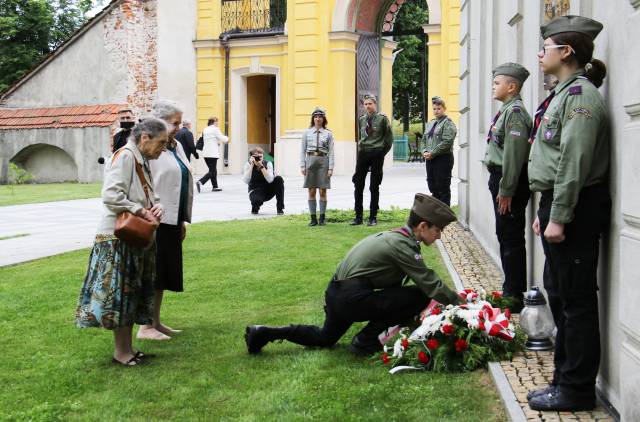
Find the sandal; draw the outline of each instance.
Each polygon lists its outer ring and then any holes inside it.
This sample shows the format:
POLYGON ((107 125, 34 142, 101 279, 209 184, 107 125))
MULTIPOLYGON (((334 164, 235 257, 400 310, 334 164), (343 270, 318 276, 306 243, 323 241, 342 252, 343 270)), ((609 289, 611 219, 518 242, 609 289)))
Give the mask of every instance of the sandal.
POLYGON ((156 354, 146 353, 145 353, 141 351, 137 351, 134 355, 134 359, 135 358, 139 360, 146 358, 152 358, 156 357, 156 354))
POLYGON ((142 363, 142 361, 136 356, 138 355, 134 355, 132 358, 125 362, 122 362, 116 359, 117 358, 112 358, 112 364, 114 364, 129 367, 136 366, 142 363))

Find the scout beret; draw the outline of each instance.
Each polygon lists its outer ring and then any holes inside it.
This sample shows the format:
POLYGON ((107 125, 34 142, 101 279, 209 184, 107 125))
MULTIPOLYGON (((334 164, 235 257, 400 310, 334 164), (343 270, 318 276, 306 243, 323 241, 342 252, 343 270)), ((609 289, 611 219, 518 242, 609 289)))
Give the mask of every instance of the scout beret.
POLYGON ((603 28, 603 25, 599 22, 592 19, 580 16, 570 15, 558 17, 546 24, 540 27, 542 38, 546 39, 556 34, 567 32, 576 32, 584 34, 594 40, 603 28))
POLYGON ((312 117, 314 115, 326 115, 326 110, 320 107, 315 107, 312 113, 312 117))
POLYGON ((413 206, 411 210, 413 212, 417 215, 440 228, 443 229, 449 224, 457 220, 456 216, 449 206, 432 196, 421 193, 417 193, 415 196, 413 206))
POLYGON ((502 64, 498 66, 493 69, 493 76, 504 75, 512 77, 523 83, 525 82, 529 75, 529 71, 523 66, 517 63, 508 62, 502 64))
POLYGON ((375 103, 377 103, 377 99, 374 95, 366 94, 363 98, 363 102, 367 100, 371 100, 375 103))

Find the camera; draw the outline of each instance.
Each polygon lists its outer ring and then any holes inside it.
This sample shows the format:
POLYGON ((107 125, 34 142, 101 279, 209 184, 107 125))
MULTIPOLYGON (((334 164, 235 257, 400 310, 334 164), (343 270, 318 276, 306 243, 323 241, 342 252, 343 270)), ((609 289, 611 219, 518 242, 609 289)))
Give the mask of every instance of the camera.
POLYGON ((254 155, 253 157, 255 161, 255 162, 259 162, 261 161, 261 157, 260 156, 256 156, 254 155))

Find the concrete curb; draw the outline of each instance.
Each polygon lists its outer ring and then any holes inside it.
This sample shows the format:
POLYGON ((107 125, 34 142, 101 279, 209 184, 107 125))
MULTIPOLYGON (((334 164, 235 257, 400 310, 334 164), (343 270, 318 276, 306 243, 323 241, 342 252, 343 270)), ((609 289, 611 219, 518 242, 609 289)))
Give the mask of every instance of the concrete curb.
MULTIPOLYGON (((503 370, 499 362, 489 362, 488 369, 504 405, 509 420, 513 422, 526 422, 527 419, 515 396, 503 370)), ((457 290, 463 290, 464 286, 460 277, 454 266, 450 257, 442 241, 437 240, 436 244, 451 277, 457 290)))

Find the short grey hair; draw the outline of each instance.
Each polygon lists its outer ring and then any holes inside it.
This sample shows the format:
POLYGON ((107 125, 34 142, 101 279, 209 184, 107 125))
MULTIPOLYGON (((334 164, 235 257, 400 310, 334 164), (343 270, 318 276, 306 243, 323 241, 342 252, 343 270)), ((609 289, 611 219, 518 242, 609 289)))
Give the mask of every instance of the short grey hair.
POLYGON ((182 122, 182 126, 185 127, 186 127, 191 124, 191 121, 186 119, 183 119, 182 122))
POLYGON ((159 119, 153 116, 146 116, 141 118, 138 122, 133 128, 129 139, 133 139, 136 144, 138 144, 141 138, 142 134, 147 133, 151 138, 155 138, 159 136, 163 133, 167 133, 168 129, 167 125, 164 120, 159 119))
POLYGON ((167 100, 158 100, 153 104, 152 109, 152 115, 158 118, 166 121, 177 113, 183 113, 183 111, 177 103, 173 101, 167 100))

